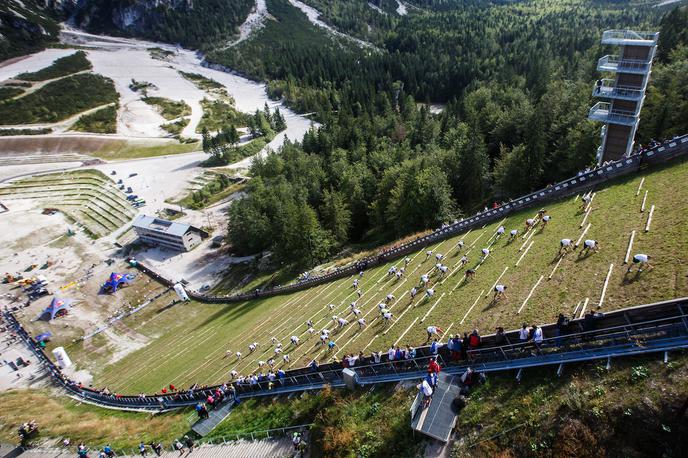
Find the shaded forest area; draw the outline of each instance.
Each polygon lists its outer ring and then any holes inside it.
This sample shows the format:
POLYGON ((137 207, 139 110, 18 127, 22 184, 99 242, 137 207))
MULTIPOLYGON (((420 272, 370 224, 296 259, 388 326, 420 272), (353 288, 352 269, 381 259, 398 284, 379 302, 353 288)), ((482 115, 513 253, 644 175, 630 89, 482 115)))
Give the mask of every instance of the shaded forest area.
POLYGON ((639 3, 578 0, 498 4, 485 2, 443 2, 438 11, 426 10, 392 21, 395 25, 386 31, 382 50, 361 49, 307 24, 305 16, 283 0, 268 0, 268 7, 276 20, 241 46, 211 54, 210 58, 257 78, 268 80, 270 93, 303 111, 316 111, 323 127, 308 133, 301 144, 286 145, 281 152, 254 163, 248 197, 233 204, 228 237, 239 253, 273 250, 278 260, 303 266, 312 266, 351 244, 375 244, 461 217, 495 201, 502 201, 565 178, 593 163, 601 126, 587 120, 598 57, 614 51, 598 44, 603 30, 612 28, 661 29, 663 39, 642 119, 638 143, 688 131, 687 57, 685 30, 688 25, 686 9, 666 10, 639 3), (429 102, 446 102, 441 114, 430 113, 429 102), (285 32, 291 39, 278 39, 285 32))

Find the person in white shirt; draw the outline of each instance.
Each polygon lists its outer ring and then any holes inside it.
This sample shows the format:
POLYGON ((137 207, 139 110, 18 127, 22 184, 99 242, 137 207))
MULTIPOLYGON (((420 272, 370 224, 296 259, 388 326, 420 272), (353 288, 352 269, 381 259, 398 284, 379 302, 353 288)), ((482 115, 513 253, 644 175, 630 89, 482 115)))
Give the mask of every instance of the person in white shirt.
POLYGON ((544 338, 542 328, 536 325, 534 326, 533 335, 533 341, 536 348, 536 353, 539 354, 541 353, 541 350, 543 339, 544 338))
POLYGON ((282 353, 282 348, 278 348, 280 347, 274 349, 275 356, 276 355, 277 355, 281 353, 282 353))
POLYGON ((392 313, 388 311, 387 311, 383 313, 384 324, 387 325, 392 318, 392 313))
POLYGON ((581 211, 585 211, 586 208, 589 203, 591 202, 592 198, 590 194, 584 194, 581 201, 581 211))
POLYGON ((631 266, 628 267, 627 273, 632 272, 633 266, 637 264, 638 266, 638 273, 643 272, 643 266, 646 266, 648 270, 654 269, 653 268, 649 261, 651 259, 650 255, 644 254, 639 253, 639 254, 634 255, 631 266))
POLYGON ((549 215, 544 215, 542 218, 542 225, 543 229, 550 221, 551 219, 551 216, 549 215))
POLYGON ((258 363, 259 368, 262 368, 265 364, 265 362, 261 360, 259 360, 258 363))
POLYGON ((310 335, 314 334, 315 333, 315 329, 311 327, 312 328, 308 328, 307 331, 310 335))
POLYGON ((320 343, 321 345, 325 345, 327 342, 328 336, 324 334, 321 334, 320 337, 320 343))
POLYGON ((504 226, 500 226, 497 230, 496 233, 496 237, 499 238, 505 233, 505 228, 504 226))
POLYGON ((359 318, 357 322, 358 322, 359 328, 360 329, 364 328, 366 326, 366 322, 365 318, 359 318))
POLYGON ((514 229, 510 231, 510 236, 508 241, 510 242, 514 240, 517 236, 518 234, 518 230, 516 229, 514 229))
POLYGON ((393 346, 391 346, 388 351, 387 353, 388 355, 388 359, 389 361, 393 361, 395 357, 395 350, 393 346))
POLYGON ((395 299, 395 296, 391 293, 387 295, 385 301, 386 303, 390 303, 391 301, 395 299))
POLYGON ((273 336, 272 338, 271 336, 271 342, 273 345, 277 343, 278 341, 278 339, 277 338, 273 336))
POLYGON ((427 341, 430 341, 434 335, 436 335, 441 338, 443 331, 438 327, 434 325, 432 325, 427 327, 426 331, 428 336, 427 341))
POLYGON ((419 390, 423 393, 423 408, 427 408, 431 400, 433 393, 433 389, 425 378, 418 386, 419 390))
POLYGON ((235 370, 231 370, 233 371, 230 371, 230 375, 231 379, 233 379, 237 378, 238 374, 239 373, 235 370))
POLYGON ((429 298, 433 296, 434 294, 434 289, 432 288, 430 288, 426 290, 426 298, 429 298))
POLYGON ((411 302, 412 302, 416 295, 418 291, 416 287, 412 287, 410 291, 410 296, 411 302))
POLYGON ((468 262, 468 257, 465 255, 463 255, 460 259, 460 263, 459 267, 461 268, 465 266, 468 262))
POLYGON ((559 254, 562 255, 569 251, 573 249, 573 244, 571 239, 565 238, 560 240, 560 247, 559 254))
POLYGON ((329 304, 328 306, 330 310, 332 310, 336 307, 335 304, 329 304))
POLYGON ((298 336, 293 335, 290 339, 292 344, 294 345, 298 345, 299 344, 299 340, 298 336))
POLYGON ((381 361, 381 353, 379 352, 372 352, 372 354, 373 360, 375 364, 379 364, 381 361))
POLYGON ((400 280, 402 278, 404 271, 403 273, 403 268, 402 270, 397 271, 395 275, 397 280, 400 280))
POLYGON ((587 239, 584 243, 583 248, 580 253, 579 255, 581 256, 585 253, 593 252, 596 253, 599 251, 599 243, 595 240, 587 239))
POLYGON ((386 305, 385 303, 379 303, 378 306, 379 310, 381 310, 385 309, 386 305))
POLYGON ((440 275, 442 276, 446 275, 448 271, 448 267, 444 265, 440 265, 439 269, 440 271, 440 275))
POLYGON ((351 303, 350 306, 351 310, 355 309, 357 305, 357 302, 355 301, 351 303))
POLYGON ((337 323, 337 322, 339 318, 337 315, 333 315, 331 319, 332 319, 333 323, 337 323))
POLYGON ((227 350, 225 354, 224 358, 229 358, 234 353, 230 350, 227 350))
POLYGON ((287 364, 290 360, 290 358, 288 354, 285 354, 283 355, 283 359, 287 364))
POLYGON ((530 330, 528 329, 528 325, 525 323, 523 323, 522 327, 519 331, 519 340, 521 344, 525 343, 529 340, 530 336, 530 330))
POLYGON ((493 296, 493 301, 495 301, 499 300, 503 298, 508 299, 506 292, 507 286, 501 284, 497 284, 494 289, 495 291, 494 298, 493 296))
POLYGON ((352 284, 352 285, 355 290, 357 288, 359 284, 359 280, 358 279, 354 279, 354 280, 352 284))
POLYGON ((426 250, 426 256, 425 261, 427 261, 427 260, 433 253, 433 251, 432 250, 428 250, 427 252, 426 250))
POLYGON ((242 353, 238 351, 236 352, 236 356, 238 360, 241 359, 242 355, 242 353))
POLYGON ((437 261, 441 261, 443 259, 443 255, 439 253, 438 252, 435 256, 435 257, 437 261))
POLYGON ((404 262, 406 267, 407 265, 408 267, 408 265, 411 261, 412 260, 408 257, 405 257, 404 262))
POLYGON ((249 344, 248 348, 250 353, 252 353, 257 347, 254 343, 250 343, 252 344, 249 344))
POLYGON ((343 328, 345 326, 349 324, 348 320, 347 320, 343 318, 339 318, 338 321, 338 326, 339 328, 343 328))
POLYGON ((459 242, 457 244, 458 249, 461 250, 464 246, 464 242, 463 240, 459 240, 459 242))
POLYGON ((489 256, 490 252, 491 251, 487 248, 484 248, 481 250, 482 254, 482 258, 481 260, 483 261, 489 256))
POLYGON ((532 218, 528 218, 525 223, 525 232, 526 232, 534 226, 535 222, 536 221, 532 218))
POLYGON ((356 308, 352 310, 352 313, 356 316, 360 316, 362 313, 360 309, 356 308))
POLYGON ((427 287, 429 282, 429 278, 427 274, 423 274, 422 276, 421 274, 421 282, 422 286, 427 287))

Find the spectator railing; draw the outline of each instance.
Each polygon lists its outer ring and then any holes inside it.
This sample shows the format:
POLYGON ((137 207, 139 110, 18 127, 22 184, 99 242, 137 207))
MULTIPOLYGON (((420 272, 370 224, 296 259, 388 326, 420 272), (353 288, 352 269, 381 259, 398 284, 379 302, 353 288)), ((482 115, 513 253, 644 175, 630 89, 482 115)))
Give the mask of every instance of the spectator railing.
MULTIPOLYGON (((373 256, 362 259, 351 265, 337 269, 329 273, 285 286, 279 286, 255 292, 221 296, 206 295, 195 291, 188 291, 189 297, 200 302, 211 303, 233 303, 285 294, 303 290, 335 280, 354 275, 363 270, 380 265, 421 249, 429 245, 457 235, 466 231, 483 225, 524 209, 586 190, 615 178, 638 171, 645 164, 654 165, 688 155, 688 133, 645 150, 637 154, 604 164, 594 169, 580 173, 576 176, 510 201, 498 207, 483 211, 437 230, 431 233, 373 256)), ((163 284, 173 286, 177 281, 166 278, 147 266, 137 262, 138 268, 163 284)))
MULTIPOLYGON (((601 354, 610 354, 615 346, 619 348, 630 345, 647 345, 647 351, 660 351, 648 344, 674 338, 683 339, 669 344, 678 347, 688 347, 688 297, 613 311, 595 318, 572 320, 561 336, 556 324, 543 325, 543 350, 559 355, 577 353, 576 360, 593 359, 601 354)), ((80 386, 68 380, 24 329, 11 312, 4 312, 5 320, 29 346, 34 354, 56 383, 83 401, 117 409, 159 411, 194 405, 203 401, 220 386, 204 387, 172 393, 137 396, 125 396, 104 393, 80 386)), ((290 370, 273 382, 265 380, 255 383, 228 382, 236 391, 237 397, 254 397, 321 389, 327 386, 344 387, 343 364, 321 364, 317 370, 309 367, 290 370)), ((415 358, 390 361, 385 352, 378 363, 353 365, 358 381, 361 385, 422 378, 430 358, 437 357, 441 366, 448 366, 450 353, 444 344, 435 356, 429 346, 417 347, 415 358)), ((526 349, 533 349, 533 343, 518 343, 518 329, 504 333, 505 344, 497 345, 495 334, 483 336, 481 348, 469 351, 470 361, 463 365, 449 365, 448 370, 455 372, 470 366, 477 370, 505 370, 511 368, 514 362, 530 357, 526 349)), ((543 357, 538 361, 528 363, 534 365, 555 363, 543 357)))

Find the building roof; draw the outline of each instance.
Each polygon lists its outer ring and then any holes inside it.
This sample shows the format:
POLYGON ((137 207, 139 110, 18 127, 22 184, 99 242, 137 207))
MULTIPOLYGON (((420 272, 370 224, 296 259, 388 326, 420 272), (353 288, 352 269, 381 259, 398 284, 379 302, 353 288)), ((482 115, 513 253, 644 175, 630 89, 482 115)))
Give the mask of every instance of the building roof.
POLYGON ((136 228, 136 227, 181 237, 190 229, 192 230, 199 231, 197 228, 193 227, 188 224, 175 222, 153 217, 146 215, 139 215, 132 225, 136 228))

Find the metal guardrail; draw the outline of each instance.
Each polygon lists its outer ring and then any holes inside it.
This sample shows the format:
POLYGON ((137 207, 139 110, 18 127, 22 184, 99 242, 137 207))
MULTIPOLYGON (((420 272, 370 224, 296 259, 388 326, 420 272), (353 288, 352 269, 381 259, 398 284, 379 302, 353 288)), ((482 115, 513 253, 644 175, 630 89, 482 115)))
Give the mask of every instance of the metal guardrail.
POLYGON ((600 85, 596 85, 593 89, 592 94, 595 97, 599 97, 617 99, 635 101, 642 99, 644 92, 642 89, 622 86, 617 86, 614 79, 602 79, 600 85))
POLYGON ((598 60, 597 69, 604 72, 618 72, 625 73, 644 74, 650 71, 651 65, 651 60, 646 61, 642 60, 624 59, 617 55, 605 55, 598 60))
POLYGON ((602 44, 621 44, 627 41, 629 45, 636 41, 657 43, 659 36, 659 32, 623 30, 608 30, 603 32, 602 39, 602 44))
POLYGON ((285 437, 288 433, 304 431, 311 428, 315 423, 308 423, 310 424, 305 424, 287 427, 245 432, 233 433, 214 439, 204 439, 197 442, 200 444, 219 445, 244 439, 256 440, 257 439, 269 439, 279 437, 285 437))
POLYGON ((588 117, 590 119, 606 123, 629 125, 634 125, 638 119, 638 114, 631 111, 613 109, 612 105, 607 102, 598 102, 590 108, 588 117))
MULTIPOLYGON (((637 348, 640 342, 648 345, 661 339, 682 337, 682 342, 673 342, 674 348, 688 347, 688 297, 609 312, 595 322, 602 325, 599 329, 587 330, 588 324, 584 319, 571 320, 570 329, 580 328, 581 332, 557 335, 556 324, 542 325, 545 337, 541 346, 545 351, 555 355, 572 355, 571 360, 587 360, 601 357, 599 352, 614 353, 615 348, 628 352, 628 346, 632 345, 636 353, 659 350, 637 348)), ((46 357, 43 351, 21 326, 11 312, 4 312, 6 320, 26 342, 56 383, 83 401, 114 408, 159 411, 189 406, 204 401, 218 386, 165 395, 125 396, 106 394, 78 386, 66 379, 52 361, 46 357)), ((326 364, 315 370, 304 368, 289 371, 283 379, 272 382, 262 382, 250 384, 232 383, 240 398, 264 396, 321 389, 326 386, 339 387, 345 386, 341 364, 326 364)), ((560 362, 546 359, 526 360, 531 356, 524 350, 532 347, 533 343, 516 344, 518 330, 506 332, 506 345, 496 345, 494 335, 483 336, 484 348, 469 351, 469 360, 466 364, 481 371, 504 370, 524 365, 554 364, 560 362)), ((433 355, 428 347, 417 347, 417 358, 390 361, 384 353, 379 363, 367 364, 353 367, 359 384, 364 385, 416 379, 425 375, 428 361, 433 355)), ((443 347, 436 356, 441 365, 453 373, 460 373, 463 366, 448 364, 449 350, 443 347)), ((672 347, 670 342, 660 349, 672 347)))

